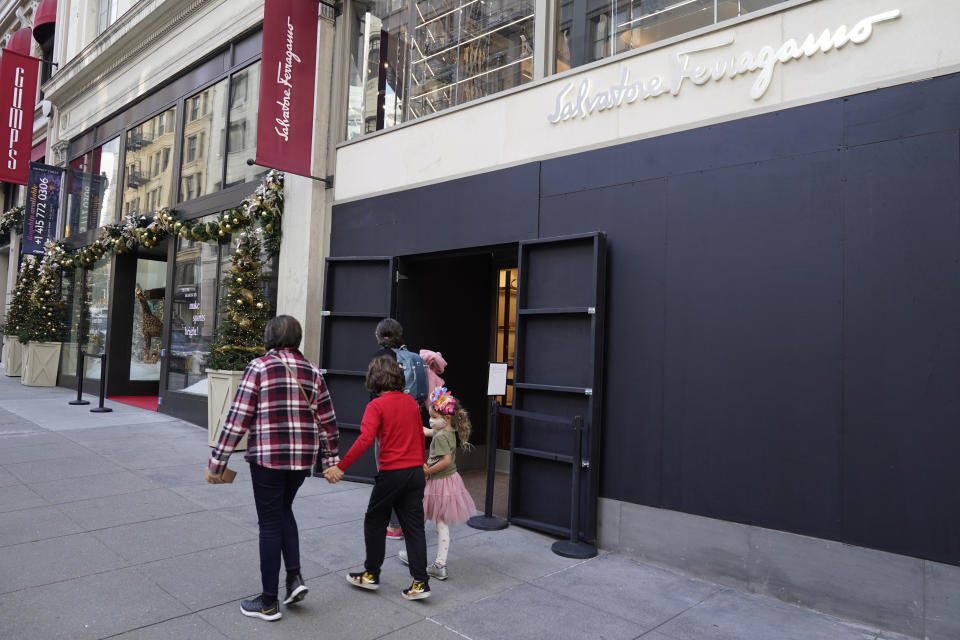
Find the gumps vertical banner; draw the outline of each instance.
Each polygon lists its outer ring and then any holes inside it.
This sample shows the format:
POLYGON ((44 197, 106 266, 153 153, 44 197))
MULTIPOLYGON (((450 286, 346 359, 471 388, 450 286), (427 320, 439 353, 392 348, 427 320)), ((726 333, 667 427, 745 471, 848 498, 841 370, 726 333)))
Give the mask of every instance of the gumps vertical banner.
POLYGON ((256 164, 305 176, 311 176, 311 170, 319 0, 266 0, 264 10, 261 74, 258 113, 256 164))
POLYGON ((23 253, 42 255, 47 242, 56 237, 62 174, 61 168, 38 163, 30 163, 26 209, 24 214, 21 246, 23 253))
POLYGON ((27 184, 32 143, 34 110, 38 80, 39 60, 4 48, 0 54, 0 181, 18 184, 27 184))

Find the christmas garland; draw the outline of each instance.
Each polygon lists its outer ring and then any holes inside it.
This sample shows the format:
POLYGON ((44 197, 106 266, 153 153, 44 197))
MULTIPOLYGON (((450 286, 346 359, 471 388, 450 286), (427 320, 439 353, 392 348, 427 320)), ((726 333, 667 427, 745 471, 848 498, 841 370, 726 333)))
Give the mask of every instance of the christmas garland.
POLYGON ((0 215, 0 244, 8 242, 11 229, 21 235, 22 231, 23 217, 25 208, 21 205, 17 205, 0 215))
POLYGON ((195 241, 214 242, 230 234, 243 231, 257 224, 261 226, 264 250, 272 257, 279 253, 283 204, 283 173, 271 170, 265 177, 261 185, 237 207, 219 216, 217 220, 206 222, 183 221, 172 208, 163 208, 150 218, 146 216, 127 216, 123 223, 101 227, 97 239, 90 245, 71 251, 61 242, 52 241, 46 244, 46 250, 58 264, 66 268, 90 267, 109 252, 124 254, 134 250, 139 246, 151 248, 168 236, 176 236, 195 241))

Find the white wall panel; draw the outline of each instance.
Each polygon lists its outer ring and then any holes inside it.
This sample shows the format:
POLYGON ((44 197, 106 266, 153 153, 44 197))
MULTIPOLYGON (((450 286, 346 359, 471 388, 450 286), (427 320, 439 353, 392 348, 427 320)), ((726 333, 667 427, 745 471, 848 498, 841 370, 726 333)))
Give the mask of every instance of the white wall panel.
POLYGON ((337 150, 336 201, 344 201, 526 162, 663 134, 944 74, 960 70, 960 41, 954 30, 960 22, 960 3, 935 0, 822 0, 735 24, 728 28, 556 77, 510 93, 343 145, 337 150), (800 45, 811 32, 817 37, 827 28, 834 34, 842 24, 849 30, 862 19, 898 8, 902 17, 874 24, 871 38, 859 44, 848 42, 842 48, 776 64, 768 90, 757 100, 750 95, 760 71, 696 85, 686 79, 676 96, 672 92, 555 124, 548 122, 558 94, 567 83, 589 79, 592 95, 619 82, 625 70, 631 82, 659 75, 668 86, 675 82, 678 53, 727 38, 734 41, 727 46, 695 55, 693 59, 711 62, 719 58, 749 51, 756 55, 766 45, 779 49, 786 39, 795 38, 800 45))

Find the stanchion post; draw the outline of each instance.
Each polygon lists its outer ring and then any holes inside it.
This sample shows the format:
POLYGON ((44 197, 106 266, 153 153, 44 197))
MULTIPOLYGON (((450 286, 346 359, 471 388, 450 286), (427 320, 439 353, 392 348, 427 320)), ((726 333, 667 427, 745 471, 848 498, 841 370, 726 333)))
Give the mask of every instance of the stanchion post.
POLYGON ((70 405, 88 405, 90 401, 82 400, 82 389, 85 370, 85 352, 80 348, 78 343, 77 368, 77 399, 69 402, 70 405))
POLYGON ((112 408, 108 408, 104 407, 105 393, 105 381, 106 359, 106 354, 92 355, 94 354, 87 354, 91 357, 95 357, 101 360, 100 382, 99 393, 99 406, 95 408, 90 409, 90 412, 101 413, 112 412, 112 408))
POLYGON ((491 403, 487 442, 487 472, 484 514, 468 518, 467 525, 473 528, 490 531, 505 529, 509 523, 505 520, 492 515, 496 465, 496 445, 497 425, 499 413, 499 405, 495 398, 491 398, 491 403))
POLYGON ((572 421, 574 437, 572 463, 571 526, 569 540, 556 541, 551 547, 554 553, 560 556, 579 559, 591 558, 597 555, 596 547, 579 540, 580 524, 580 507, 581 491, 580 482, 582 459, 582 427, 583 421, 582 416, 575 416, 572 421))

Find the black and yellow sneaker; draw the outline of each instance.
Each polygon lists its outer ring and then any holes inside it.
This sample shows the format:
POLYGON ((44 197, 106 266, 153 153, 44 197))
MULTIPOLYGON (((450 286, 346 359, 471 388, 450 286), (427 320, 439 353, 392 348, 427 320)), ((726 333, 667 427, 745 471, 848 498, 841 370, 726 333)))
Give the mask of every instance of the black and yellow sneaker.
POLYGON ((367 572, 360 572, 358 573, 349 573, 346 577, 347 582, 360 588, 371 590, 379 590, 379 577, 367 572))
POLYGON ((242 601, 241 606, 241 610, 244 615, 251 617, 256 617, 268 621, 279 620, 282 616, 277 598, 267 600, 261 595, 251 599, 242 601))
POLYGON ((424 599, 430 597, 430 589, 427 583, 422 581, 414 581, 409 588, 402 591, 402 596, 408 600, 415 600, 424 599))

